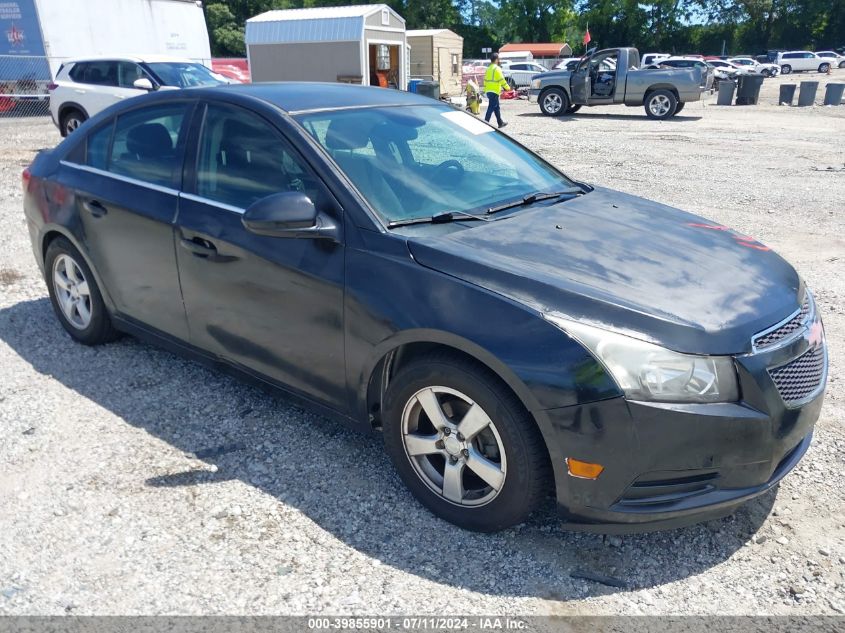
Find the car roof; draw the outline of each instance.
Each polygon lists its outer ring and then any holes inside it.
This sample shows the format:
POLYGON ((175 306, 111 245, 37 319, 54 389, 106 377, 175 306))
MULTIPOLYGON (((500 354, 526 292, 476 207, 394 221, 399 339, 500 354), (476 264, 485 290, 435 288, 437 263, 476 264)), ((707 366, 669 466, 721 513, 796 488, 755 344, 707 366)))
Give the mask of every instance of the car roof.
POLYGON ((178 63, 201 63, 196 60, 185 58, 161 55, 145 55, 141 56, 135 55, 126 55, 120 54, 118 55, 103 55, 89 56, 69 59, 64 62, 65 64, 85 62, 106 61, 130 61, 138 63, 159 63, 163 62, 178 63))
MULTIPOLYGON (((434 105, 441 103, 428 97, 394 89, 335 83, 306 82, 263 82, 248 84, 234 84, 212 87, 188 88, 192 95, 211 98, 222 95, 238 95, 266 102, 290 113, 376 106, 434 105)), ((185 94, 185 90, 164 91, 174 99, 185 94)))

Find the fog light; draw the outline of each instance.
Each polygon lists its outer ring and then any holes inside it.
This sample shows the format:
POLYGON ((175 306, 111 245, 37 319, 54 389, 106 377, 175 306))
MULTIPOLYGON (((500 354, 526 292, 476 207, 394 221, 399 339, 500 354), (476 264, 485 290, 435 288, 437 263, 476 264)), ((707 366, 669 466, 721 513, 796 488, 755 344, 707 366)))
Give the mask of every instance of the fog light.
POLYGON ((588 479, 597 479, 598 477, 604 469, 602 465, 594 463, 585 462, 572 458, 566 458, 565 461, 566 462, 569 474, 574 477, 588 479))

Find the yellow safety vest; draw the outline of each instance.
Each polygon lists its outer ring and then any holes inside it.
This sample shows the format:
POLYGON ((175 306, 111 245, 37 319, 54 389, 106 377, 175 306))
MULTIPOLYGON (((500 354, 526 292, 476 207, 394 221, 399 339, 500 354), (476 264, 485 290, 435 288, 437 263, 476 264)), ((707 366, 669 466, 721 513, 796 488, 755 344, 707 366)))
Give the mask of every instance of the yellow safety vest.
POLYGON ((503 75, 501 68, 496 64, 491 63, 488 67, 485 73, 484 90, 488 93, 494 93, 498 96, 503 89, 510 88, 503 75))

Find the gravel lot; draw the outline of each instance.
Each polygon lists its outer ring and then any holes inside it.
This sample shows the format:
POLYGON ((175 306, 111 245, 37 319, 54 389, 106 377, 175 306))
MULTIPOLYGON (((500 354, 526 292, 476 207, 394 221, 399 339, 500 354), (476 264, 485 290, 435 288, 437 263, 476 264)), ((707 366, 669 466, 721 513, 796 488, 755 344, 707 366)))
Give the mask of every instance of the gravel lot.
POLYGON ((681 530, 623 538, 569 533, 549 511, 524 525, 493 536, 466 533, 429 515, 405 492, 376 439, 363 436, 192 363, 128 338, 96 350, 73 344, 55 319, 31 252, 21 209, 20 173, 38 148, 56 145, 60 136, 47 118, 0 120, 0 614, 289 614, 318 613, 421 614, 604 614, 683 613, 770 614, 845 613, 845 396, 845 273, 845 107, 788 108, 775 105, 778 83, 831 78, 804 75, 766 81, 760 106, 723 108, 695 102, 669 123, 646 120, 642 109, 596 108, 562 119, 542 118, 535 103, 504 102, 507 132, 577 178, 680 206, 755 236, 789 259, 813 288, 824 316, 832 355, 828 393, 813 445, 803 461, 775 492, 745 506, 734 517, 681 530), (622 589, 570 576, 578 570, 613 576, 626 584, 622 589))

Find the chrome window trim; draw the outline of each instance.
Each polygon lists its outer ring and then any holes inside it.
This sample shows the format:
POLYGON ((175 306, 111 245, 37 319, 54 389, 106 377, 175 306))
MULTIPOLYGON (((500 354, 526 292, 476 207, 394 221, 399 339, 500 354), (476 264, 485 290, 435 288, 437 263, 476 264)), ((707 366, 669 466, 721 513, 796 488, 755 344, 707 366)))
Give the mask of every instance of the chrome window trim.
POLYGON ((147 182, 127 176, 111 172, 94 167, 75 163, 62 159, 59 163, 64 166, 95 174, 112 178, 116 180, 143 187, 163 193, 174 195, 178 195, 180 193, 177 189, 171 188, 156 184, 147 182))
POLYGON ((193 194, 190 193, 180 192, 180 197, 191 201, 212 206, 235 213, 242 215, 247 211, 243 208, 231 205, 193 194))

